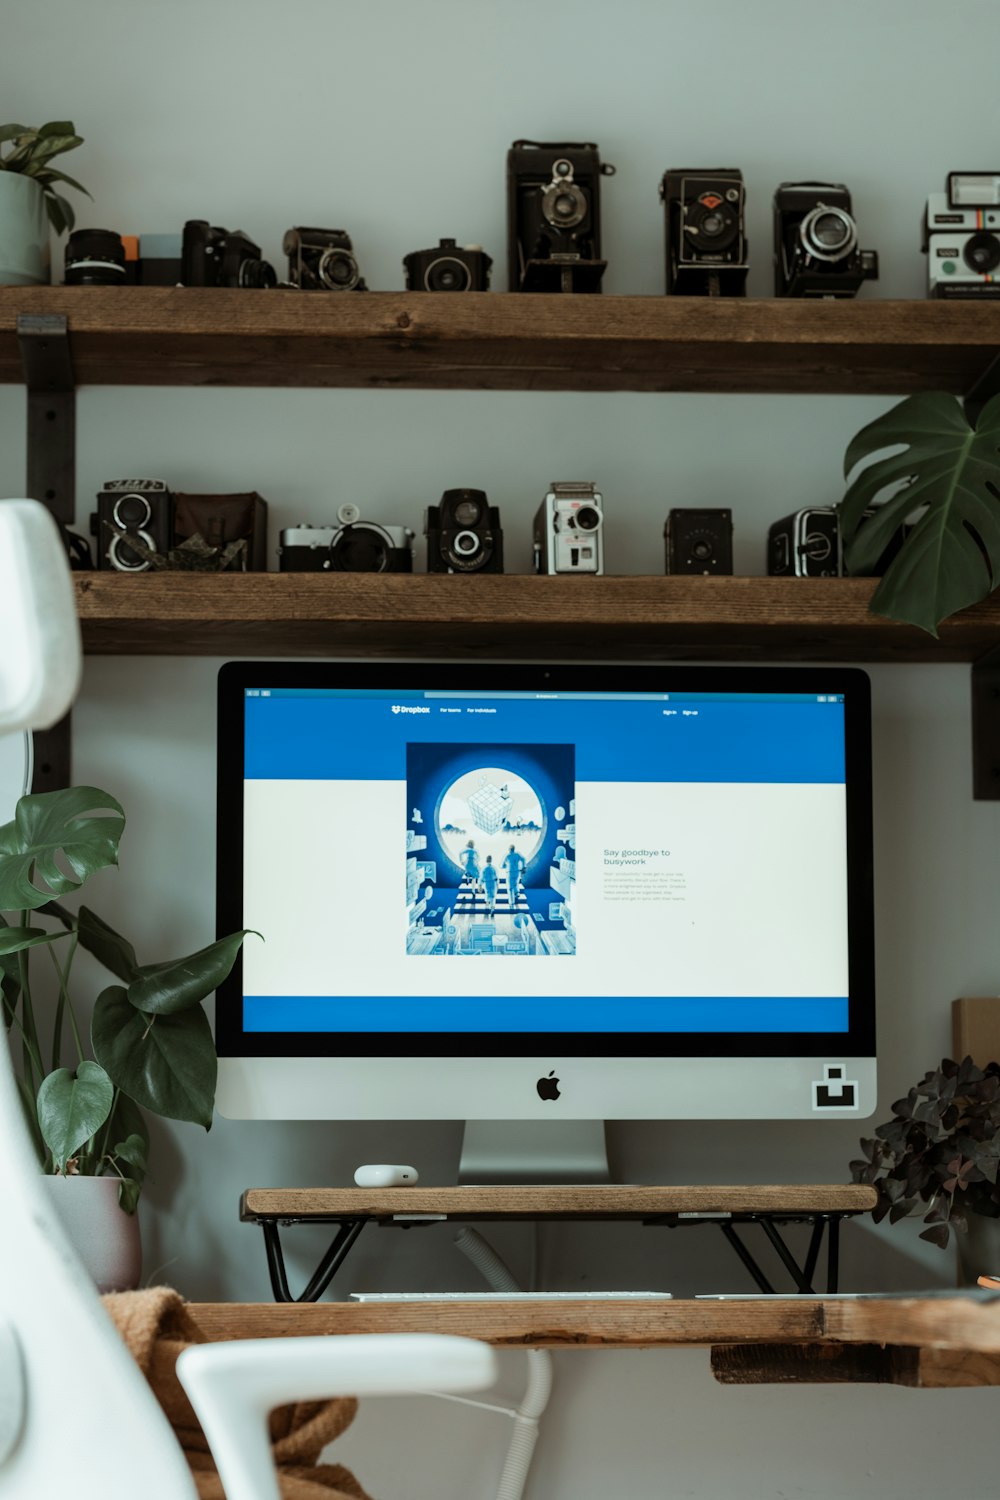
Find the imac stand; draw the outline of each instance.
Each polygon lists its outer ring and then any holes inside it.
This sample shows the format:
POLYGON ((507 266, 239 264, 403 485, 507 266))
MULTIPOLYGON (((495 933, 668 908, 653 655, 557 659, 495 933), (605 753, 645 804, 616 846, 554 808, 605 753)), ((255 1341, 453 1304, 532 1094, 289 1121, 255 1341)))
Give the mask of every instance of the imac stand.
POLYGON ((559 1121, 475 1121, 465 1122, 458 1177, 458 1185, 514 1184, 531 1185, 565 1183, 574 1184, 607 1183, 611 1181, 604 1122, 597 1120, 559 1121))

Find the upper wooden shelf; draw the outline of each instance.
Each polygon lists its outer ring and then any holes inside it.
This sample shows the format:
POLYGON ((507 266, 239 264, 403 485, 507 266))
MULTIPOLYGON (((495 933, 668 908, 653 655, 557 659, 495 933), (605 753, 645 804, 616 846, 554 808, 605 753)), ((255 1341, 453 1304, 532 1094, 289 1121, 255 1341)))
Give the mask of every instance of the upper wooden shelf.
POLYGON ((966 394, 1000 352, 1000 304, 860 299, 824 301, 555 295, 374 293, 338 296, 281 291, 156 288, 2 287, 0 291, 0 382, 20 382, 23 376, 16 330, 17 315, 66 315, 77 384, 712 392, 902 394, 932 388, 966 394))
POLYGON ((875 583, 866 579, 787 579, 744 577, 537 577, 533 575, 478 575, 272 573, 212 575, 177 572, 133 576, 98 570, 74 576, 85 650, 92 654, 367 656, 467 659, 726 660, 971 662, 1000 647, 1000 597, 994 597, 942 624, 940 641, 917 629, 873 616, 867 608, 875 583))

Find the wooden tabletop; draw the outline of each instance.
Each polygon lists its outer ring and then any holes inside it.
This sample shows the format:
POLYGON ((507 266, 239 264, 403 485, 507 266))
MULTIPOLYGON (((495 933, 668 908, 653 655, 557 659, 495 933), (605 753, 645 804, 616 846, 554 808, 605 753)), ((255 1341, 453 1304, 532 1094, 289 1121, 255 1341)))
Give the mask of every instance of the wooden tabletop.
POLYGON ((761 1215, 857 1214, 872 1210, 878 1198, 874 1188, 867 1185, 794 1185, 684 1186, 612 1185, 587 1186, 467 1187, 248 1189, 241 1200, 241 1220, 252 1222, 259 1217, 392 1219, 400 1215, 436 1215, 463 1220, 580 1218, 593 1219, 642 1219, 679 1213, 761 1215))
POLYGON ((669 1347, 709 1347, 715 1376, 725 1383, 867 1381, 930 1386, 1000 1385, 1000 1296, 985 1290, 953 1295, 873 1298, 786 1297, 778 1299, 597 1301, 592 1300, 460 1301, 282 1304, 192 1304, 191 1313, 210 1339, 365 1333, 440 1332, 480 1338, 500 1348, 600 1349, 629 1350, 669 1347))

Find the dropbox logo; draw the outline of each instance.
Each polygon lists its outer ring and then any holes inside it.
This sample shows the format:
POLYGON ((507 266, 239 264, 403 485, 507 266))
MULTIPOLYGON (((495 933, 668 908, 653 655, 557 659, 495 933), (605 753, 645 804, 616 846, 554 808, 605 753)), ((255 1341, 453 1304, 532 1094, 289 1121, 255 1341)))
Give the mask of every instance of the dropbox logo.
POLYGON ((391 708, 392 714, 430 714, 430 708, 425 706, 403 705, 392 704, 391 708))

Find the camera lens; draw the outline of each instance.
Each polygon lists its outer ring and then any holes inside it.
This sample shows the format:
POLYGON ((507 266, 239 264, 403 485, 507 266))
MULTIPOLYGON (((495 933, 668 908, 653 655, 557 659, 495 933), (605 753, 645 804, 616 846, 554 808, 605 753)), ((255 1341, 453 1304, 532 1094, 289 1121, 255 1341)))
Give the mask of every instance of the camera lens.
POLYGON ((583 505, 575 512, 575 522, 578 529, 585 531, 595 531, 601 524, 601 513, 593 505, 583 505))
POLYGON ((976 233, 970 237, 963 250, 963 257, 972 271, 979 274, 990 274, 1000 263, 1000 239, 995 235, 988 233, 976 233))
POLYGON ((454 509, 454 519, 460 526, 469 526, 474 525, 480 520, 480 507, 476 501, 466 499, 459 502, 454 509))
POLYGON ((703 234, 709 237, 714 237, 719 235, 723 230, 725 226, 725 221, 721 215, 715 214, 710 214, 705 217, 700 227, 703 234))
POLYGON ((564 178, 572 175, 572 165, 568 160, 560 159, 553 163, 553 178, 564 178))
MULTIPOLYGON (((116 535, 111 538, 107 554, 110 565, 116 570, 128 572, 146 571, 152 567, 151 563, 137 552, 121 537, 116 535)), ((157 551, 153 537, 147 532, 139 530, 137 534, 138 539, 151 551, 157 551)))
POLYGON ((471 284, 471 274, 468 267, 458 259, 447 257, 440 257, 427 268, 424 279, 425 288, 429 291, 458 292, 467 290, 471 284))
POLYGON ((855 250, 857 245, 857 229, 853 218, 844 210, 818 203, 803 219, 800 226, 800 235, 805 250, 817 259, 831 261, 842 259, 855 250))
POLYGON ((77 230, 69 236, 65 249, 65 284, 70 285, 124 285, 126 272, 124 245, 120 235, 115 232, 102 229, 77 230))
POLYGON ((373 572, 385 571, 388 562, 389 540, 379 527, 362 524, 345 527, 334 539, 330 547, 330 566, 334 571, 373 572))
POLYGON ((456 552, 467 557, 472 556, 480 549, 481 539, 473 532, 465 530, 456 534, 451 544, 456 552))
POLYGON ((276 275, 274 269, 267 261, 255 259, 250 259, 240 262, 238 284, 243 288, 270 288, 276 285, 276 275))
POLYGON ((694 542, 691 549, 692 555, 696 560, 701 561, 708 560, 712 554, 712 549, 710 543, 703 538, 694 542))
POLYGON ((585 193, 573 183, 565 180, 557 180, 544 191, 542 201, 542 213, 547 222, 555 228, 562 230, 575 227, 585 218, 587 211, 587 199, 585 193))
POLYGON ((339 291, 351 290, 357 285, 360 278, 357 260, 345 250, 326 250, 321 258, 318 267, 320 279, 328 289, 339 291))
POLYGON ((151 507, 144 495, 128 494, 117 499, 113 506, 113 517, 116 524, 124 528, 136 529, 147 523, 151 517, 151 507))

